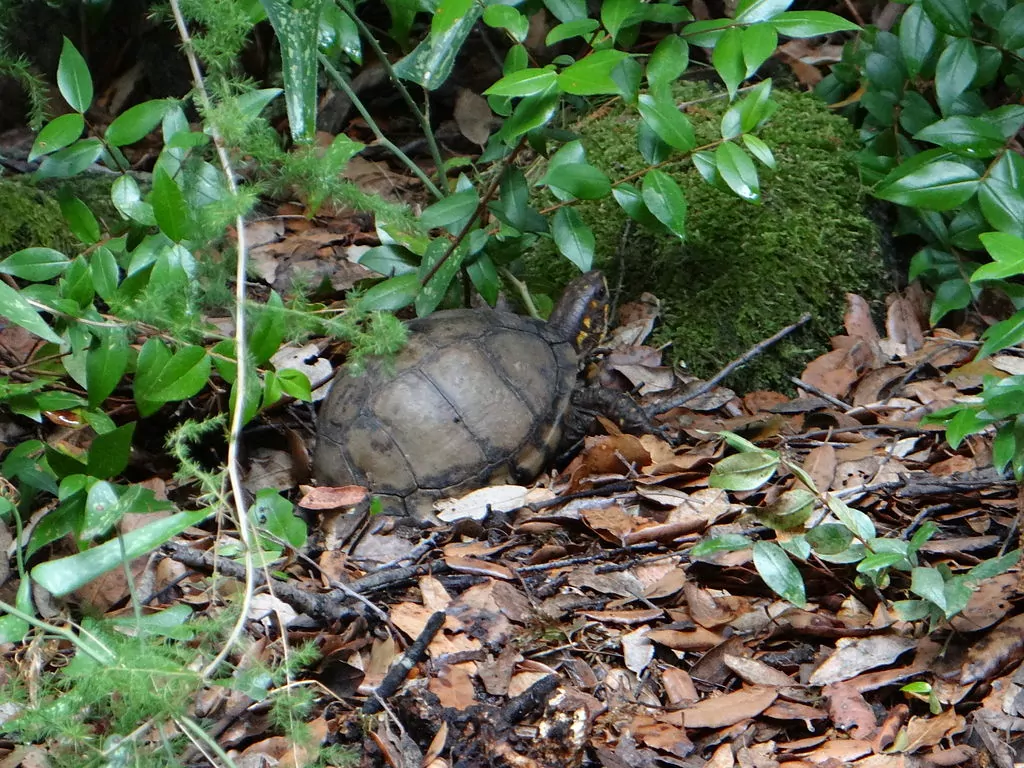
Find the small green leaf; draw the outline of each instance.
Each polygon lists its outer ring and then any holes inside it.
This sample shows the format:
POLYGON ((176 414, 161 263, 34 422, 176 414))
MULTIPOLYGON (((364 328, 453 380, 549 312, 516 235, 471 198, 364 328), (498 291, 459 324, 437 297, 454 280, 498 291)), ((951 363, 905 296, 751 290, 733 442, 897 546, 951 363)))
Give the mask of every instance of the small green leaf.
POLYGON ((693 558, 701 558, 721 552, 729 552, 742 550, 751 547, 752 543, 750 539, 740 534, 725 534, 701 541, 690 550, 689 555, 693 558))
POLYGON ((63 273, 71 263, 66 255, 51 248, 41 247, 31 247, 15 252, 0 262, 0 273, 12 275, 16 277, 34 282, 43 282, 51 279, 63 273))
POLYGON ((604 0, 601 4, 600 15, 602 24, 614 43, 622 29, 640 21, 641 4, 640 0, 604 0))
POLYGON ((802 576, 788 555, 774 542, 759 541, 753 544, 753 561, 756 569, 766 585, 783 598, 801 609, 806 606, 806 595, 802 576))
POLYGON ((686 228, 687 205, 685 197, 678 183, 669 174, 656 169, 648 172, 643 180, 642 193, 643 202, 654 217, 680 238, 685 238, 686 228))
POLYGON ((593 53, 563 70, 557 76, 558 87, 564 92, 579 96, 602 95, 615 95, 619 93, 619 88, 612 77, 612 71, 627 56, 625 52, 613 49, 605 49, 593 53))
POLYGON ((833 523, 824 523, 816 526, 807 531, 805 535, 813 550, 817 553, 825 555, 837 555, 847 550, 853 542, 853 534, 846 526, 833 523))
POLYGON ((136 105, 124 111, 110 124, 105 133, 106 140, 113 146, 123 146, 135 143, 143 139, 158 125, 169 110, 177 106, 175 101, 168 100, 150 100, 136 105))
POLYGON ((971 282, 982 280, 1002 279, 1019 276, 1024 273, 1024 239, 1013 235, 999 232, 990 232, 980 235, 980 239, 989 255, 994 259, 994 263, 980 266, 971 276, 971 282))
POLYGON ((33 145, 28 158, 29 162, 68 146, 80 137, 85 127, 84 119, 80 113, 74 112, 57 117, 46 125, 39 133, 33 145))
POLYGON ((278 379, 283 392, 293 398, 306 402, 312 402, 312 395, 311 384, 306 374, 301 371, 293 369, 282 369, 277 372, 278 379))
POLYGON ((920 73, 936 42, 938 33, 930 18, 925 12, 921 3, 913 3, 907 9, 900 20, 899 33, 899 43, 904 63, 910 77, 915 77, 920 73))
POLYGON ((22 294, 4 283, 0 281, 0 305, 3 316, 9 321, 24 328, 34 334, 47 341, 60 344, 62 340, 50 327, 22 294))
POLYGON ((1002 42, 1002 47, 1011 50, 1016 50, 1024 47, 1024 6, 1016 2, 1006 13, 1001 16, 998 27, 999 35, 1002 42))
POLYGON ((855 536, 864 541, 872 539, 876 536, 875 526, 871 519, 863 512, 848 506, 845 502, 833 494, 828 494, 826 501, 830 510, 842 524, 848 528, 855 536))
POLYGON ((139 353, 134 384, 135 399, 143 416, 152 415, 163 403, 187 399, 197 393, 207 384, 211 370, 211 359, 204 348, 196 346, 187 346, 172 354, 159 339, 150 338, 143 346, 139 353))
POLYGON ((483 21, 487 26, 498 29, 505 29, 517 43, 522 43, 526 38, 529 31, 529 20, 514 7, 506 5, 491 5, 484 8, 483 21))
POLYGON ((428 229, 443 227, 448 227, 453 224, 465 221, 469 217, 473 215, 479 205, 479 193, 474 189, 467 189, 453 194, 436 202, 424 210, 420 217, 421 223, 428 229))
POLYGON ((142 201, 141 191, 138 184, 134 178, 127 174, 119 177, 111 187, 111 199, 116 209, 125 217, 144 226, 155 226, 157 222, 152 205, 142 201))
POLYGON ((86 138, 75 142, 69 146, 43 158, 39 168, 33 176, 37 178, 70 178, 83 172, 97 160, 103 152, 103 146, 98 138, 86 138))
POLYGON ((546 91, 522 99, 516 106, 510 118, 506 121, 501 133, 507 143, 514 143, 520 136, 546 124, 552 119, 557 112, 560 102, 560 95, 556 84, 552 84, 546 91))
POLYGON ((393 277, 376 284, 364 293, 360 299, 359 304, 360 308, 367 311, 396 311, 412 304, 421 287, 417 273, 413 272, 393 277))
POLYGON ((957 277, 943 281, 936 289, 930 313, 930 323, 935 326, 944 316, 950 312, 965 308, 972 302, 973 294, 970 284, 961 278, 957 277))
POLYGON ((113 539, 93 548, 72 556, 50 560, 33 568, 31 572, 32 579, 54 595, 60 597, 69 594, 122 563, 122 558, 129 561, 146 554, 155 549, 186 529, 201 522, 212 513, 207 508, 193 511, 177 513, 124 534, 120 539, 113 539))
POLYGON ((62 214, 72 233, 82 242, 88 245, 96 243, 100 237, 100 226, 95 216, 86 204, 80 198, 61 195, 58 200, 62 214))
POLYGON ((774 27, 769 24, 763 23, 753 25, 742 30, 742 41, 743 59, 746 67, 744 79, 751 77, 768 58, 773 55, 778 44, 778 35, 774 27))
POLYGON ((545 39, 545 45, 552 46, 562 41, 576 37, 586 37, 596 30, 600 25, 596 19, 580 19, 572 22, 559 24, 552 28, 548 33, 545 39))
POLYGON ((816 495, 805 489, 792 489, 783 493, 778 499, 768 506, 754 510, 759 519, 774 530, 779 531, 793 531, 802 529, 813 511, 817 499, 816 495))
POLYGON ((553 239, 560 253, 584 272, 590 270, 593 262, 596 240, 594 234, 574 208, 568 207, 561 207, 554 215, 551 226, 553 239))
POLYGON ((89 541, 107 534, 114 525, 122 518, 124 511, 119 504, 119 497, 114 486, 107 482, 95 482, 89 490, 86 498, 85 515, 79 534, 80 540, 89 541))
POLYGON ((531 68, 517 71, 505 76, 493 85, 484 91, 484 95, 496 96, 521 97, 544 93, 557 83, 558 75, 552 68, 531 68))
POLYGON ((259 314, 249 333, 250 341, 249 349, 252 360, 255 365, 263 365, 277 352, 284 338, 286 332, 283 301, 277 291, 271 291, 270 297, 264 306, 260 308, 259 314))
POLYGON ((174 242, 179 242, 186 239, 189 230, 188 211, 183 193, 174 180, 163 168, 157 167, 153 175, 153 188, 151 198, 151 202, 156 221, 163 233, 174 242))
POLYGON ((460 22, 466 16, 473 4, 473 0, 442 0, 434 6, 434 10, 431 20, 431 36, 442 36, 460 22))
POLYGON ((65 101, 77 112, 83 114, 88 110, 93 98, 93 86, 87 63, 69 39, 64 36, 62 49, 58 65, 57 78, 58 87, 65 101))
POLYGON ((920 0, 924 10, 938 29, 944 33, 960 37, 968 37, 972 32, 971 11, 967 0, 920 0))
POLYGON ((622 183, 612 188, 612 194, 616 201, 628 216, 642 225, 657 231, 664 231, 664 227, 654 216, 644 203, 642 193, 631 184, 627 183, 622 183))
POLYGON ((915 567, 911 573, 911 591, 920 597, 934 604, 944 611, 946 606, 945 583, 940 572, 936 569, 931 567, 915 567))
POLYGON ((756 167, 748 155, 738 146, 732 142, 723 142, 716 150, 715 155, 718 172, 727 185, 741 198, 752 201, 760 200, 759 183, 756 167))
POLYGON ((115 477, 125 470, 129 462, 132 440, 136 423, 130 422, 104 434, 97 436, 90 447, 88 459, 88 474, 100 478, 107 479, 115 477))
POLYGON ((779 465, 779 455, 772 451, 761 450, 754 452, 742 453, 729 456, 719 461, 713 469, 709 479, 709 486, 734 491, 748 491, 758 489, 773 476, 779 465))
POLYGON ((945 160, 937 160, 908 170, 909 162, 899 167, 876 187, 875 195, 884 200, 904 205, 940 211, 948 210, 960 206, 973 196, 980 182, 978 173, 968 166, 961 163, 945 160))
POLYGON ((607 176, 601 171, 588 163, 566 163, 550 169, 541 182, 576 198, 589 200, 602 198, 608 195, 611 189, 611 184, 607 176))
POLYGON ((738 23, 751 24, 768 20, 777 16, 788 9, 792 4, 793 0, 744 0, 737 6, 735 18, 738 23))
POLYGON ((940 120, 917 132, 914 136, 915 140, 930 142, 952 150, 961 150, 971 156, 990 157, 1002 148, 1003 138, 998 128, 984 119, 959 115, 940 120))
POLYGON ((771 169, 776 169, 776 162, 773 154, 770 148, 759 138, 751 134, 744 134, 742 138, 744 144, 751 153, 767 167, 771 169))
POLYGON ((86 352, 86 373, 90 408, 98 408, 115 389, 126 372, 129 354, 129 346, 126 331, 121 328, 95 328, 94 332, 99 341, 99 346, 86 352))
POLYGON ((942 114, 950 114, 958 97, 970 86, 978 70, 978 56, 973 42, 965 38, 957 38, 950 41, 940 56, 936 67, 935 84, 936 97, 942 114))
POLYGON ((687 69, 689 62, 689 47, 686 41, 677 35, 670 34, 663 38, 658 44, 649 58, 647 65, 647 80, 652 90, 657 91, 660 87, 668 85, 676 81, 687 69))
POLYGON ((734 97, 740 84, 744 79, 746 71, 743 49, 743 31, 739 28, 730 28, 723 33, 714 48, 712 56, 712 62, 715 69, 726 85, 730 98, 734 97))
POLYGON ((655 96, 644 94, 639 97, 638 107, 642 120, 668 145, 682 152, 688 152, 696 146, 694 130, 689 120, 680 110, 669 92, 655 96))
POLYGON ((774 17, 769 21, 780 35, 796 38, 814 37, 841 31, 860 31, 860 26, 832 13, 820 11, 787 11, 774 17))
POLYGON ((981 360, 1001 350, 1016 346, 1024 340, 1024 311, 1019 311, 1009 318, 989 327, 982 336, 984 342, 978 354, 976 359, 981 360))
POLYGON ((978 191, 978 199, 981 211, 988 222, 998 230, 1019 236, 1024 238, 1024 158, 1015 152, 1010 151, 1003 154, 988 170, 982 181, 978 191))

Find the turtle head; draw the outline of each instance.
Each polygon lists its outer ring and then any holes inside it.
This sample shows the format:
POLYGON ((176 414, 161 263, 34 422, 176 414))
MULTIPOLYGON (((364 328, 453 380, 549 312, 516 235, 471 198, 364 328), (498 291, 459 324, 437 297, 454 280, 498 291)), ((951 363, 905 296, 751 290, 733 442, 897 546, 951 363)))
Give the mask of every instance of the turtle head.
POLYGON ((601 272, 589 271, 579 276, 569 283, 548 319, 549 325, 560 337, 570 341, 581 355, 585 354, 596 347, 607 332, 609 323, 609 294, 607 284, 601 272))

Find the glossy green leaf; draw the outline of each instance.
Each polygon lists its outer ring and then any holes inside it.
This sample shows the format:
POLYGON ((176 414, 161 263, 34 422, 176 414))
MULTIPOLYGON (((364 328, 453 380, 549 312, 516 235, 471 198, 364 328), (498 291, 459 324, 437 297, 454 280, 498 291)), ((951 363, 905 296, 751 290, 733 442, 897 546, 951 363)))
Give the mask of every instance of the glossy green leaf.
POLYGON ((552 46, 562 41, 576 37, 588 38, 600 25, 596 19, 580 19, 572 22, 559 24, 552 28, 548 33, 545 39, 545 45, 552 46))
POLYGON ((430 229, 442 227, 448 227, 453 224, 462 222, 475 213, 479 204, 479 193, 474 189, 467 189, 453 194, 444 198, 424 209, 420 217, 421 223, 425 228, 430 229))
POLYGON ((607 196, 611 189, 610 181, 604 173, 595 167, 587 163, 568 163, 551 168, 542 180, 542 184, 548 185, 576 198, 583 199, 597 199, 607 196))
POLYGON ((39 168, 33 175, 37 178, 69 178, 80 174, 97 161, 103 152, 103 146, 99 139, 92 138, 78 140, 69 146, 55 152, 43 158, 39 168))
POLYGON ((740 534, 724 534, 701 541, 688 552, 692 558, 704 558, 722 552, 729 552, 743 550, 752 546, 752 540, 740 534))
POLYGON ((779 455, 773 451, 760 450, 753 452, 741 453, 728 456, 722 459, 715 465, 709 478, 709 486, 734 491, 750 491, 761 487, 774 475, 779 465, 779 455))
POLYGON ((276 291, 271 291, 270 296, 260 311, 249 333, 249 350, 253 363, 258 366, 267 362, 278 350, 286 334, 284 305, 280 296, 276 291))
POLYGON ((276 489, 265 488, 257 491, 256 500, 249 509, 249 515, 257 529, 270 535, 295 549, 305 546, 308 533, 306 523, 295 514, 294 504, 282 497, 276 489))
POLYGON ((358 263, 380 274, 387 277, 415 272, 420 258, 407 249, 394 245, 382 245, 373 247, 359 256, 358 263))
POLYGON ((625 52, 613 49, 603 49, 595 52, 571 65, 559 73, 557 77, 558 86, 563 92, 581 96, 600 95, 614 95, 619 93, 619 88, 612 77, 612 71, 627 56, 625 52))
POLYGON ((64 37, 57 73, 57 83, 61 94, 65 100, 76 112, 84 114, 90 106, 93 98, 93 85, 88 66, 85 60, 68 38, 64 37))
POLYGON ((111 190, 111 200, 119 212, 128 219, 145 226, 155 226, 157 222, 152 205, 143 201, 141 191, 138 184, 134 178, 127 174, 119 177, 113 184, 111 190))
POLYGON ((879 198, 898 204, 939 211, 949 210, 960 206, 973 196, 980 183, 979 175, 970 167, 961 163, 944 160, 938 160, 908 169, 908 164, 899 167, 877 187, 874 194, 879 198))
POLYGON ((942 114, 950 114, 957 99, 971 84, 978 70, 978 56, 973 42, 965 38, 957 38, 950 41, 941 54, 936 67, 935 84, 936 97, 942 114))
POLYGON ((93 548, 72 556, 50 560, 34 567, 31 572, 33 580, 58 597, 69 594, 122 563, 122 558, 128 561, 149 553, 186 529, 201 522, 211 514, 207 508, 193 511, 177 513, 124 534, 120 539, 113 539, 93 548))
POLYGON ((211 370, 211 359, 204 348, 196 346, 185 346, 173 354, 159 339, 150 338, 143 346, 139 353, 133 393, 142 416, 152 415, 164 403, 186 399, 198 393, 207 383, 211 370))
POLYGON ((174 242, 180 242, 188 237, 189 229, 189 216, 184 196, 180 188, 167 172, 158 167, 153 176, 153 189, 151 197, 151 203, 156 221, 163 233, 174 242))
POLYGON ((654 231, 664 231, 664 226, 651 212, 644 203, 642 193, 634 185, 627 183, 622 183, 615 186, 612 190, 612 194, 616 201, 629 217, 646 227, 650 228, 654 231))
POLYGON ((656 91, 659 87, 666 86, 676 81, 686 70, 689 64, 689 47, 686 41, 677 35, 670 34, 664 37, 655 48, 648 60, 646 73, 648 82, 652 90, 656 91))
POLYGON ((742 139, 749 152, 771 170, 776 168, 776 162, 773 154, 770 148, 759 138, 751 134, 744 134, 742 139))
POLYGON ((98 339, 98 345, 86 353, 86 374, 90 408, 98 408, 115 389, 126 372, 129 356, 129 346, 126 331, 121 328, 95 328, 94 333, 98 339))
POLYGON ((1006 152, 988 170, 981 182, 978 192, 978 199, 981 211, 990 225, 1001 231, 1024 237, 1024 158, 1015 152, 1006 152))
POLYGON ((176 106, 175 101, 163 100, 149 100, 133 106, 117 116, 107 129, 105 133, 105 138, 112 146, 123 146, 135 143, 143 139, 156 128, 168 111, 176 106))
POLYGON ((463 17, 467 15, 473 5, 473 0, 442 0, 434 5, 431 21, 431 36, 442 36, 460 22, 463 17))
POLYGON ((812 37, 842 31, 857 31, 861 28, 854 23, 834 14, 828 12, 812 11, 788 11, 780 14, 771 19, 769 23, 773 26, 780 35, 797 38, 812 37))
POLYGON ((100 237, 100 227, 96 218, 88 206, 79 198, 64 195, 60 195, 58 199, 62 214, 72 234, 82 242, 88 245, 96 243, 100 237))
POLYGON ((420 289, 420 285, 417 273, 413 272, 390 278, 375 285, 366 291, 360 299, 360 307, 368 311, 395 311, 411 305, 420 289))
POLYGON ((982 280, 1002 279, 1014 277, 1018 277, 1024 273, 1024 238, 1001 232, 990 232, 981 235, 980 239, 989 255, 994 259, 994 263, 981 266, 971 275, 971 282, 982 280))
POLYGON ((803 580, 798 569, 787 554, 774 542, 759 541, 753 544, 753 560, 756 570, 767 586, 784 599, 800 609, 806 606, 806 595, 803 580))
POLYGON ((643 20, 652 22, 656 24, 675 25, 693 21, 694 15, 689 9, 681 5, 673 5, 670 0, 666 2, 652 2, 641 6, 641 12, 643 20))
POLYGON ((306 374, 301 371, 293 369, 283 369, 276 372, 279 380, 282 391, 291 397, 306 402, 312 402, 312 391, 311 384, 306 374))
POLYGON ((806 537, 811 547, 816 553, 828 555, 835 555, 845 551, 853 543, 853 534, 846 526, 833 523, 818 524, 806 532, 806 537))
POLYGON ((961 278, 957 277, 943 281, 936 289, 930 312, 930 323, 935 326, 944 316, 950 312, 965 308, 972 302, 973 294, 970 285, 961 278))
POLYGON ((560 101, 560 95, 555 85, 542 93, 524 98, 517 104, 512 114, 503 127, 502 134, 506 142, 510 144, 514 143, 520 136, 546 124, 556 115, 560 101))
POLYGON ((602 24, 614 42, 617 38, 620 32, 626 27, 636 23, 640 20, 641 0, 603 0, 600 7, 600 16, 602 24))
POLYGON ((910 77, 915 77, 919 74, 932 51, 938 38, 938 31, 924 10, 923 5, 919 2, 910 5, 901 18, 899 29, 899 42, 904 64, 910 77))
POLYGON ((638 103, 638 107, 641 118, 662 141, 677 150, 687 152, 696 146, 694 130, 689 120, 679 108, 669 92, 656 97, 649 94, 640 95, 638 103))
POLYGON ((493 28, 507 30, 509 34, 515 41, 520 43, 524 41, 529 31, 529 20, 514 7, 506 5, 491 5, 484 8, 483 19, 484 23, 493 28))
POLYGON ((86 498, 85 513, 83 524, 79 532, 79 539, 89 541, 107 534, 110 530, 123 516, 124 510, 119 504, 119 496, 114 486, 106 482, 95 482, 89 490, 86 498))
POLYGON ((587 18, 588 12, 585 0, 544 0, 544 5, 553 16, 563 23, 566 23, 587 18))
POLYGON ((968 0, 920 0, 924 10, 938 29, 944 33, 960 37, 968 37, 972 31, 971 12, 968 0))
POLYGON ((792 489, 782 493, 780 497, 768 506, 760 508, 754 510, 759 519, 774 530, 779 531, 793 531, 802 529, 813 511, 817 499, 817 495, 805 489, 792 489))
POLYGON ((980 360, 1005 349, 1016 346, 1024 340, 1024 311, 1019 311, 1009 318, 989 327, 982 336, 983 344, 976 359, 980 360))
POLYGON ((68 146, 80 137, 85 127, 84 119, 79 112, 71 112, 57 117, 44 126, 37 136, 34 142, 28 158, 29 162, 68 146))
POLYGON ((928 567, 915 567, 911 573, 911 583, 910 588, 911 592, 945 610, 946 606, 945 583, 940 572, 936 568, 928 567))
POLYGON ((557 83, 558 75, 554 70, 549 68, 531 68, 517 71, 505 76, 496 83, 484 91, 484 95, 521 97, 545 92, 557 83))
POLYGON ((1002 148, 1003 138, 998 128, 982 118, 958 115, 940 120, 917 132, 914 136, 916 140, 929 142, 955 151, 959 150, 971 156, 990 157, 1002 148))
POLYGON ((422 286, 414 301, 417 316, 422 317, 434 311, 440 304, 456 276, 468 252, 468 243, 464 240, 453 251, 448 240, 439 239, 431 242, 424 254, 418 277, 422 286))
POLYGON ((744 24, 751 24, 764 21, 775 17, 789 8, 794 0, 743 0, 736 8, 735 18, 737 22, 744 24))
POLYGON ((0 280, 0 305, 3 315, 8 321, 20 326, 43 339, 59 344, 61 343, 61 337, 56 334, 27 300, 17 291, 0 280))
POLYGON ((753 25, 742 30, 742 48, 745 67, 744 79, 751 77, 768 58, 773 55, 778 44, 778 35, 774 27, 769 24, 762 23, 753 25))
POLYGON ((684 193, 676 181, 669 174, 656 169, 650 171, 644 176, 642 188, 642 199, 647 208, 655 218, 681 239, 685 238, 686 228, 687 205, 684 193))
POLYGON ((999 19, 998 30, 1002 47, 1011 50, 1016 50, 1024 47, 1024 4, 1017 2, 999 19))
POLYGON ((727 30, 722 34, 714 48, 712 55, 712 62, 715 69, 726 85, 730 98, 734 97, 740 84, 744 79, 746 71, 743 48, 743 30, 735 27, 727 30))
POLYGON ((759 183, 756 167, 750 157, 738 146, 732 142, 724 142, 717 147, 715 154, 716 164, 719 174, 723 180, 739 197, 751 201, 760 200, 759 183))
POLYGON ((70 264, 68 257, 62 253, 53 249, 44 247, 31 247, 15 252, 0 262, 0 273, 7 274, 26 280, 34 282, 40 282, 47 281, 63 273, 70 264))
POLYGON ((128 465, 136 422, 130 422, 109 432, 97 436, 90 447, 88 459, 88 474, 97 478, 109 479, 120 475, 128 465))
POLYGON ((561 207, 554 215, 551 226, 552 236, 560 253, 584 272, 591 269, 593 262, 596 241, 594 233, 585 223, 575 208, 567 207, 561 207))

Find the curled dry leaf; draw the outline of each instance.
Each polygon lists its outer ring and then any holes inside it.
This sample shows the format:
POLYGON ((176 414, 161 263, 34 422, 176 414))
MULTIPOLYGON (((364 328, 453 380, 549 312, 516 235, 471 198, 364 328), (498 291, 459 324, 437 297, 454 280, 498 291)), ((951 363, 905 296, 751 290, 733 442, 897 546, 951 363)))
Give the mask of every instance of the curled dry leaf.
POLYGON ((336 487, 322 486, 312 488, 299 500, 298 505, 303 508, 313 510, 322 510, 335 509, 354 506, 363 502, 369 496, 366 488, 359 486, 344 486, 336 487))

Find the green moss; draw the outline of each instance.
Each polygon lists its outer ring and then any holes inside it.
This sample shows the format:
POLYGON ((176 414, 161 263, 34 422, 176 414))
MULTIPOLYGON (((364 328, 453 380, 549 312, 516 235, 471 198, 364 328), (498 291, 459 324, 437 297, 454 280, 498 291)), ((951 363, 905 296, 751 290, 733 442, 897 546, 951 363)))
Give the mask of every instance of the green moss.
POLYGON ((74 242, 66 227, 56 200, 42 191, 14 181, 0 178, 0 259, 26 247, 43 246, 66 252, 72 247, 74 242))
MULTIPOLYGON (((865 198, 851 154, 858 148, 853 128, 813 97, 777 90, 773 95, 780 107, 759 135, 771 148, 779 165, 774 173, 759 165, 762 203, 755 206, 705 183, 688 160, 664 168, 679 181, 688 202, 688 235, 684 243, 671 235, 652 234, 634 223, 622 248, 625 215, 612 198, 580 204, 579 212, 597 237, 597 266, 605 270, 613 287, 621 280, 624 301, 650 290, 662 300, 662 325, 652 343, 671 343, 670 356, 706 378, 757 343, 811 311, 811 326, 761 356, 726 382, 737 389, 791 388, 787 377, 798 374, 807 360, 827 349, 828 337, 841 329, 845 292, 858 292, 872 301, 880 301, 887 281, 876 227, 865 213, 865 198)), ((619 113, 597 119, 581 130, 589 161, 617 180, 647 167, 635 146, 635 118, 619 113)), ((707 99, 709 90, 689 85, 680 94, 680 101, 702 100, 686 110, 696 130, 698 146, 716 141, 726 99, 707 99)), ((528 275, 542 281, 562 283, 570 271, 547 244, 526 258, 528 275)))

